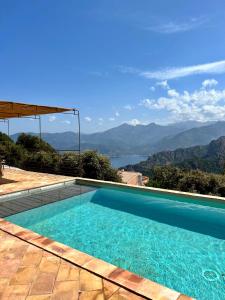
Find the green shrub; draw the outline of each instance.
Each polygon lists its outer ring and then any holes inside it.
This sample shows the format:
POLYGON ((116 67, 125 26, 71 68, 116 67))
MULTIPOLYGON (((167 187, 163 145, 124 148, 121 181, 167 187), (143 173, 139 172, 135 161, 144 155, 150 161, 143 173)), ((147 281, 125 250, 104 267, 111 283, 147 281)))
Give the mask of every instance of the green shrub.
POLYGON ((108 158, 104 156, 99 154, 95 151, 85 151, 81 156, 82 165, 83 171, 83 176, 89 178, 112 181, 122 181, 117 173, 117 170, 113 169, 110 162, 108 158))
POLYGON ((148 175, 150 179, 148 185, 150 186, 167 189, 171 189, 183 191, 196 193, 217 195, 221 196, 225 196, 225 175, 212 174, 197 170, 183 170, 173 166, 157 166, 159 167, 152 168, 150 172, 144 175, 148 175))
POLYGON ((82 177, 83 175, 83 170, 82 166, 81 159, 78 154, 70 153, 66 153, 60 157, 58 170, 59 174, 67 175, 69 176, 82 177))
POLYGON ((22 147, 15 145, 15 144, 12 139, 9 138, 6 134, 0 133, 0 159, 4 159, 6 162, 6 164, 12 165, 20 168, 23 157, 23 151, 22 147))
POLYGON ((51 153, 55 153, 56 152, 53 147, 46 142, 39 138, 39 137, 23 133, 18 137, 16 144, 21 146, 26 150, 29 152, 37 152, 42 151, 51 153))
POLYGON ((42 172, 47 173, 51 173, 56 174, 58 171, 59 161, 59 157, 57 154, 44 152, 42 151, 43 152, 31 153, 26 153, 23 160, 22 164, 22 168, 26 169, 27 170, 42 172))
POLYGON ((177 184, 182 177, 182 173, 180 169, 176 167, 167 166, 163 167, 157 166, 158 167, 154 167, 151 172, 149 185, 156 187, 168 189, 176 189, 177 185, 177 184))
POLYGON ((17 142, 15 143, 6 135, 0 132, 0 157, 6 159, 6 163, 10 165, 33 171, 64 175, 78 177, 86 177, 96 179, 114 181, 122 181, 116 169, 112 168, 110 161, 107 157, 101 155, 95 151, 87 151, 79 155, 75 153, 66 153, 62 155, 58 154, 50 145, 36 136, 29 135, 24 133, 19 136, 17 142))

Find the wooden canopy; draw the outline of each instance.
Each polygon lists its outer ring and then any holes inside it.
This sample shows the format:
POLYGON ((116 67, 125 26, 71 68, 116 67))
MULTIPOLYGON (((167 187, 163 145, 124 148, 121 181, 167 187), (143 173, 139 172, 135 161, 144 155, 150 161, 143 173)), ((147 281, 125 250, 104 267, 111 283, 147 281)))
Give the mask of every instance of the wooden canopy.
POLYGON ((75 109, 63 108, 47 106, 43 106, 30 104, 19 103, 7 101, 0 101, 0 119, 18 118, 21 117, 41 115, 45 114, 60 113, 71 111, 75 111, 75 109))

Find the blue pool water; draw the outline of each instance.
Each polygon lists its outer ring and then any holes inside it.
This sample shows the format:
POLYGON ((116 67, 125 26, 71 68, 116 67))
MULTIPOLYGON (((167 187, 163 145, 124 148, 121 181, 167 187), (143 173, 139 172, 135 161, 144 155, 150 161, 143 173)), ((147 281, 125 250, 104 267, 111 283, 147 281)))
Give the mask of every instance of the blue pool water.
POLYGON ((7 218, 8 220, 77 249, 167 286, 190 296, 203 300, 225 300, 225 205, 221 203, 184 198, 169 195, 130 191, 126 189, 99 188, 98 189, 70 198, 14 215, 7 218))

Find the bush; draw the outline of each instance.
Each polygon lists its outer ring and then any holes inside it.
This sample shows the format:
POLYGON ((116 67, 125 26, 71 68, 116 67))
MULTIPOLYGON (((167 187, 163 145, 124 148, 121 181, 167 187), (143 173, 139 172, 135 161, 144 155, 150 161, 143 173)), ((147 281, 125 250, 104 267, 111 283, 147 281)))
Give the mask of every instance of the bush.
POLYGON ((188 173, 184 173, 183 176, 178 183, 178 189, 189 192, 196 192, 204 194, 208 194, 215 193, 217 184, 216 183, 212 184, 212 180, 211 176, 207 175, 202 172, 198 171, 193 171, 188 173))
POLYGON ((57 154, 51 153, 42 152, 38 152, 36 153, 29 153, 25 154, 22 164, 22 168, 26 169, 27 170, 42 172, 47 173, 51 173, 56 174, 58 171, 59 161, 59 157, 57 154))
POLYGON ((182 177, 182 173, 180 169, 176 167, 167 166, 163 167, 158 166, 153 168, 150 177, 149 185, 156 187, 168 189, 176 189, 177 185, 177 184, 182 177))
POLYGON ((82 177, 83 175, 83 170, 82 166, 81 159, 78 154, 70 153, 66 153, 60 157, 59 166, 58 170, 59 174, 67 175, 69 176, 82 177))
POLYGON ((87 151, 83 153, 81 157, 83 170, 84 170, 84 177, 96 179, 102 179, 103 175, 102 173, 102 169, 100 163, 99 158, 96 151, 87 151))
POLYGON ((191 192, 205 194, 210 194, 222 196, 225 196, 225 175, 212 174, 204 172, 197 170, 183 170, 173 166, 159 166, 152 169, 148 175, 150 178, 148 186, 151 186, 161 188, 178 190, 187 192, 191 192))
POLYGON ((89 178, 112 181, 122 181, 117 173, 117 170, 113 169, 110 162, 108 158, 104 156, 99 154, 95 151, 85 151, 81 156, 82 165, 83 171, 83 176, 89 178))
POLYGON ((29 152, 37 152, 42 151, 50 153, 54 153, 56 152, 53 147, 46 142, 39 138, 40 137, 30 135, 28 134, 22 133, 18 138, 16 144, 23 147, 23 148, 29 152))
POLYGON ((106 157, 97 153, 96 151, 86 151, 80 155, 73 153, 68 153, 61 155, 57 154, 55 150, 50 145, 44 141, 39 139, 39 137, 22 133, 18 138, 16 144, 6 135, 0 132, 0 156, 5 159, 8 164, 28 170, 49 173, 67 175, 77 177, 84 177, 102 180, 115 181, 121 181, 121 179, 117 172, 111 165, 110 160, 106 157))
POLYGON ((98 155, 99 159, 99 161, 102 171, 102 180, 110 181, 121 182, 121 178, 118 174, 118 171, 116 169, 112 168, 110 160, 106 157, 102 155, 98 155))
POLYGON ((0 133, 0 156, 6 160, 6 162, 12 166, 20 167, 28 170, 42 172, 65 175, 77 177, 84 177, 103 180, 116 181, 122 181, 116 171, 111 165, 110 160, 106 157, 97 153, 96 151, 86 151, 80 155, 73 153, 67 153, 60 155, 47 143, 36 136, 32 136, 24 133, 19 136, 16 144, 5 134, 0 133))
POLYGON ((23 157, 23 149, 19 146, 15 145, 15 144, 12 139, 9 138, 6 134, 0 133, 0 159, 2 159, 6 160, 6 164, 12 165, 20 168, 23 157))

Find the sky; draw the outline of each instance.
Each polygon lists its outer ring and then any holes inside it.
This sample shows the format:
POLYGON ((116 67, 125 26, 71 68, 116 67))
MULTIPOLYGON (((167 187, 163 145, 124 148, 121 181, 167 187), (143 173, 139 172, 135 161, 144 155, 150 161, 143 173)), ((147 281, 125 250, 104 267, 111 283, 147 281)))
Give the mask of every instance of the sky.
MULTIPOLYGON (((122 0, 94 0, 68 0, 64 1, 56 0, 0 0, 0 99, 35 104, 79 108, 81 116, 81 131, 87 133, 106 130, 126 122, 133 125, 155 122, 161 124, 191 120, 204 121, 225 120, 225 0, 219 0, 122 0)), ((75 119, 67 115, 51 115, 43 118, 42 131, 53 132, 61 132, 76 129, 75 119)), ((38 131, 38 124, 34 120, 10 120, 11 133, 22 131, 38 131)), ((4 122, 0 130, 5 131, 4 122)))

